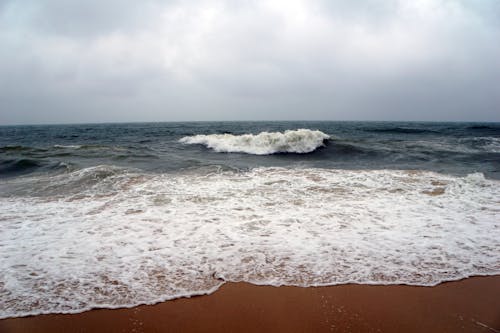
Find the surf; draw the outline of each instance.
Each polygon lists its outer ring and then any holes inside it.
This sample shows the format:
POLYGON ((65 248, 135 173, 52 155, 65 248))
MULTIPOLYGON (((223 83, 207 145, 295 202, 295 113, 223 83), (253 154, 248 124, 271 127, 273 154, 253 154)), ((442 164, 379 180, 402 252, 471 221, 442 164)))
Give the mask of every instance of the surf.
POLYGON ((52 176, 42 175, 0 181, 0 193, 16 187, 16 195, 0 196, 2 229, 0 239, 4 251, 0 266, 0 318, 14 317, 45 313, 73 313, 95 308, 127 307, 180 297, 210 293, 226 282, 246 281, 254 284, 312 286, 352 283, 371 284, 401 284, 429 286, 474 275, 494 275, 499 273, 500 247, 498 199, 500 195, 499 181, 487 179, 479 172, 460 177, 425 171, 383 170, 335 170, 315 168, 257 168, 246 171, 185 172, 157 174, 103 165, 52 176))
POLYGON ((241 135, 225 134, 198 135, 183 137, 179 141, 185 144, 200 144, 217 152, 234 153, 242 153, 258 155, 269 155, 279 153, 292 153, 303 154, 310 153, 323 146, 330 136, 318 130, 301 129, 295 130, 287 130, 283 132, 262 132, 258 134, 245 134, 241 135))

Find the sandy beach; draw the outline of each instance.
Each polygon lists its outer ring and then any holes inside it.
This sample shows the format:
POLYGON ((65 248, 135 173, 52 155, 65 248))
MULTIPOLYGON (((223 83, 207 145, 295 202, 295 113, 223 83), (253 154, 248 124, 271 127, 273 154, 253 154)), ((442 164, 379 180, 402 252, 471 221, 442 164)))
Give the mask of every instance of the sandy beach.
POLYGON ((180 299, 149 306, 139 306, 134 308, 114 310, 99 309, 73 315, 46 315, 0 320, 0 333, 27 332, 237 332, 454 332, 500 332, 500 276, 469 278, 461 281, 444 283, 434 287, 346 285, 311 288, 257 286, 245 283, 228 283, 211 295, 180 299))

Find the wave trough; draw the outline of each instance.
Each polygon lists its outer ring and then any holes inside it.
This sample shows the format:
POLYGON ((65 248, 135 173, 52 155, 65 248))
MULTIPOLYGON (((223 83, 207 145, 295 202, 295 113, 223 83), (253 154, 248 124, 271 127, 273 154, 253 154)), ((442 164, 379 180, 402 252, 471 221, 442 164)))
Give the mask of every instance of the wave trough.
POLYGON ((242 153, 258 155, 267 155, 279 153, 296 153, 300 154, 309 153, 324 145, 324 142, 330 138, 330 136, 318 130, 300 129, 296 130, 289 130, 282 132, 262 132, 256 135, 252 134, 237 135, 227 134, 198 135, 180 138, 180 143, 191 144, 201 144, 217 152, 238 153, 242 153))

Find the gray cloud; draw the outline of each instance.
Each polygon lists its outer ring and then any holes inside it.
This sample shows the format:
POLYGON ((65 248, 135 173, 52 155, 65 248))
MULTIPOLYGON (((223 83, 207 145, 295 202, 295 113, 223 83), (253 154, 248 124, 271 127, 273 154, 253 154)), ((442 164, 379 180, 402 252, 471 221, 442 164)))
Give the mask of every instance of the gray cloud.
POLYGON ((102 1, 71 2, 58 0, 32 1, 0 1, 0 123, 50 123, 69 122, 270 119, 391 120, 471 120, 500 121, 500 46, 497 41, 500 31, 500 7, 496 0, 433 0, 405 1, 401 0, 329 1, 283 0, 232 2, 220 0, 184 1, 102 1))
POLYGON ((34 30, 34 32, 49 35, 67 36, 74 38, 94 37, 120 31, 125 32, 144 27, 148 25, 148 18, 154 17, 156 11, 162 8, 160 2, 164 5, 169 2, 149 0, 139 2, 130 0, 83 1, 46 0, 42 1, 28 0, 22 2, 5 0, 0 5, 4 13, 4 18, 12 25, 34 30))

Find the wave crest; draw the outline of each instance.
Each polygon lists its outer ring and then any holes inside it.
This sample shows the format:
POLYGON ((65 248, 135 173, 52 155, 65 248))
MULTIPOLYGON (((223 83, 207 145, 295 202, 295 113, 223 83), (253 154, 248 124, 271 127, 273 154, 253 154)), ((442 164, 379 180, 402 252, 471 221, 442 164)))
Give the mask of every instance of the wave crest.
POLYGON ((329 140, 330 136, 318 130, 301 129, 295 130, 288 130, 284 132, 262 132, 256 135, 252 134, 236 135, 226 134, 199 135, 183 137, 179 141, 186 144, 201 144, 217 152, 231 152, 244 153, 258 155, 268 155, 278 153, 309 153, 324 145, 325 140, 329 140))

